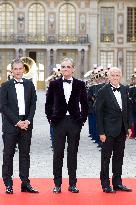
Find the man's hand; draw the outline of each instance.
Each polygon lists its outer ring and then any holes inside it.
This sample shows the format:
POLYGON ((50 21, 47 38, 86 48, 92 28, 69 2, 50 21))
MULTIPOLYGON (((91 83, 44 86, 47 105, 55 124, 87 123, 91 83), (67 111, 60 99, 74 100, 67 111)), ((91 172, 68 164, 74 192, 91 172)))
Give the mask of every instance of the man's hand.
POLYGON ((27 130, 30 123, 28 120, 25 120, 24 123, 27 130))
POLYGON ((131 129, 128 129, 127 139, 128 137, 130 140, 132 133, 131 129))
POLYGON ((106 137, 103 133, 103 135, 100 135, 100 138, 101 142, 105 142, 106 141, 106 137))
POLYGON ((19 128, 27 130, 28 129, 28 125, 31 123, 27 120, 23 121, 19 121, 17 124, 17 125, 19 128))
POLYGON ((24 125, 24 121, 21 121, 21 120, 15 125, 18 126, 20 128, 22 128, 24 125))

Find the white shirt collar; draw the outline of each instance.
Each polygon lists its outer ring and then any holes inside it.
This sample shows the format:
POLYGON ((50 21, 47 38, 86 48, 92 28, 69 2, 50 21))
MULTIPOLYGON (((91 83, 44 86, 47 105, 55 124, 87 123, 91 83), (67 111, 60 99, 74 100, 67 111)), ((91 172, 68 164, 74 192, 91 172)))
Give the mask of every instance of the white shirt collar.
MULTIPOLYGON (((69 80, 73 81, 73 77, 68 78, 70 79, 66 79, 69 80)), ((65 79, 63 75, 62 80, 64 80, 65 79)))
POLYGON ((18 80, 15 78, 13 79, 18 82, 23 82, 23 81, 22 77, 20 80, 18 80))
POLYGON ((119 84, 115 87, 115 85, 114 85, 111 83, 110 83, 113 88, 117 88, 121 87, 120 86, 120 84, 119 84))

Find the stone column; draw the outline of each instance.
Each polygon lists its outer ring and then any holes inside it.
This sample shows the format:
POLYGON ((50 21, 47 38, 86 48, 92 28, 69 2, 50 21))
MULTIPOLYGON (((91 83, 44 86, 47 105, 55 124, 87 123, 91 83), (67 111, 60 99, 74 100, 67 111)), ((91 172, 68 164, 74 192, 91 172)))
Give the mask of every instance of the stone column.
POLYGON ((56 63, 57 55, 57 49, 54 49, 54 65, 56 65, 57 61, 56 63))
POLYGON ((52 49, 50 49, 50 70, 52 70, 54 66, 54 50, 52 49))
POLYGON ((90 3, 89 21, 88 34, 89 40, 91 43, 91 48, 90 59, 89 59, 91 67, 94 65, 92 64, 98 64, 98 35, 99 37, 98 32, 98 10, 97 6, 98 2, 96 0, 92 0, 90 3))
POLYGON ((46 61, 46 76, 49 76, 51 71, 50 70, 50 49, 47 49, 47 53, 46 58, 47 56, 46 61))
POLYGON ((85 49, 84 58, 84 75, 89 69, 89 62, 88 64, 89 60, 88 58, 89 52, 88 54, 88 49, 85 49))
MULTIPOLYGON (((84 78, 84 74, 85 64, 85 49, 83 49, 85 48, 81 49, 81 78, 83 79, 84 78)), ((88 63, 88 62, 87 61, 87 63, 88 63)))
POLYGON ((77 77, 81 77, 82 68, 81 67, 81 49, 78 49, 78 53, 77 66, 77 72, 76 70, 77 77))

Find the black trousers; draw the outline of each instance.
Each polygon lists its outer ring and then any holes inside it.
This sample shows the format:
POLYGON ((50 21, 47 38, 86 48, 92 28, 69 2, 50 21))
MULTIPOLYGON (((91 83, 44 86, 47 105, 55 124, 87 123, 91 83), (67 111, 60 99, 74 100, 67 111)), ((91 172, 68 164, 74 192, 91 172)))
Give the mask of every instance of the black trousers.
POLYGON ((101 160, 101 169, 100 176, 102 188, 106 188, 105 187, 110 185, 109 174, 109 165, 111 156, 112 154, 112 174, 113 172, 112 182, 113 186, 118 186, 116 185, 122 184, 122 180, 121 177, 122 173, 122 169, 124 153, 125 146, 126 136, 124 129, 123 128, 119 136, 115 137, 111 137, 109 136, 107 137, 105 142, 103 144, 102 142, 101 160))
POLYGON ((4 143, 3 158, 2 175, 5 186, 13 185, 12 177, 13 173, 13 159, 15 152, 16 143, 18 142, 19 154, 19 176, 22 182, 25 183, 29 183, 29 176, 30 158, 30 149, 32 132, 31 130, 29 131, 22 130, 19 128, 18 127, 16 133, 3 133, 3 141, 4 143))
POLYGON ((53 166, 54 182, 56 186, 61 186, 62 182, 62 172, 64 153, 66 138, 67 135, 67 141, 68 145, 67 150, 67 164, 69 179, 69 186, 76 185, 77 180, 76 176, 77 162, 77 155, 79 142, 80 136, 81 126, 76 123, 70 116, 65 116, 65 118, 55 126, 53 126, 54 131, 53 146, 54 150, 53 159, 53 166))

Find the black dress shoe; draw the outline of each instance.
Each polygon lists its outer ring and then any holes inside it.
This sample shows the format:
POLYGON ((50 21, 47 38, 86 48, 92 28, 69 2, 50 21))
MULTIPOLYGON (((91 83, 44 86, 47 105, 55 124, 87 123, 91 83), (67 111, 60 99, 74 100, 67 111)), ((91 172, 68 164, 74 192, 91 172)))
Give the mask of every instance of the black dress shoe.
POLYGON ((7 186, 6 188, 6 192, 4 193, 9 194, 13 194, 13 190, 12 186, 7 186))
POLYGON ((54 187, 53 192, 53 193, 57 193, 55 194, 60 193, 61 193, 61 187, 56 187, 58 186, 54 187))
POLYGON ((120 190, 121 191, 132 192, 132 189, 125 187, 127 186, 121 185, 116 185, 118 186, 114 186, 114 190, 119 191, 120 190))
POLYGON ((69 191, 73 193, 79 193, 79 191, 76 186, 69 186, 68 191, 69 191))
POLYGON ((35 188, 32 188, 30 184, 23 184, 25 185, 21 185, 21 192, 25 192, 34 193, 39 193, 38 190, 33 189, 35 188))
POLYGON ((108 193, 116 193, 116 191, 109 186, 104 188, 103 187, 103 192, 108 193))

